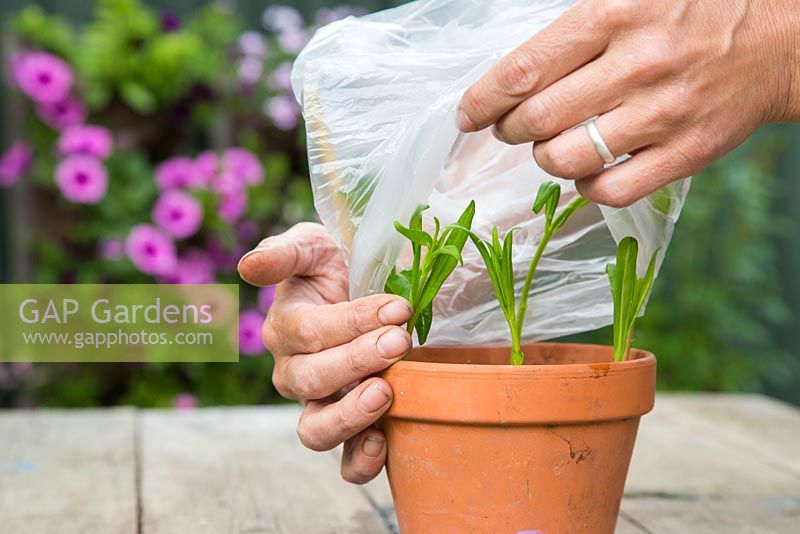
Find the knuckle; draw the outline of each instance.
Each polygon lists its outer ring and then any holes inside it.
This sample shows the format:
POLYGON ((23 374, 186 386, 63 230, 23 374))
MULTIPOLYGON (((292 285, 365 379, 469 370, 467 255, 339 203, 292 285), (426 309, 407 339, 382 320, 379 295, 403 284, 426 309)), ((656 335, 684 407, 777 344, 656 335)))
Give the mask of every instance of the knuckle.
POLYGON ((539 63, 537 53, 527 47, 523 46, 517 49, 507 56, 505 60, 501 61, 498 66, 498 79, 501 89, 507 94, 511 96, 522 96, 530 92, 537 86, 539 78, 538 70, 536 67, 539 63))
POLYGON ((601 21, 605 24, 611 27, 615 27, 624 26, 633 22, 640 7, 640 2, 636 0, 604 0, 598 1, 592 3, 594 11, 595 19, 601 21))
POLYGON ((325 348, 323 339, 325 339, 322 330, 318 316, 312 313, 308 313, 298 312, 293 315, 292 321, 294 326, 290 329, 297 345, 302 347, 304 353, 315 353, 319 352, 325 348))
POLYGON ((283 398, 291 398, 291 393, 284 369, 282 365, 276 365, 272 374, 272 382, 275 389, 283 398))
POLYGON ((370 374, 374 371, 373 367, 370 363, 369 353, 371 348, 374 348, 374 341, 355 344, 349 344, 345 349, 345 364, 348 370, 355 376, 360 377, 364 377, 370 374))
POLYGON ((290 373, 289 387, 300 399, 307 400, 316 400, 325 396, 324 381, 316 367, 312 365, 293 365, 288 368, 291 369, 290 373))
POLYGON ((262 341, 266 348, 273 354, 280 352, 279 348, 280 342, 278 333, 279 329, 278 326, 279 320, 276 319, 276 313, 272 311, 272 307, 267 315, 267 317, 262 326, 262 341))
POLYGON ((361 334, 367 333, 372 325, 376 323, 377 315, 377 308, 373 300, 367 298, 352 300, 348 306, 348 311, 346 314, 346 322, 351 331, 361 334))
POLYGON ((329 449, 323 441, 319 438, 318 434, 310 429, 308 424, 307 419, 304 415, 301 415, 296 431, 298 438, 303 446, 311 450, 318 452, 323 452, 329 449))
POLYGON ((356 419, 357 419, 351 411, 346 409, 340 404, 335 412, 335 426, 341 435, 349 435, 357 433, 361 429, 356 419))
POLYGON ((628 70, 628 77, 636 79, 639 84, 647 84, 672 71, 679 62, 677 52, 670 39, 666 37, 655 37, 637 44, 636 53, 628 56, 629 65, 628 70))
POLYGON ((528 132, 534 139, 544 139, 549 138, 558 133, 558 123, 556 115, 553 111, 555 108, 546 104, 539 99, 535 98, 530 101, 525 110, 525 121, 528 132))

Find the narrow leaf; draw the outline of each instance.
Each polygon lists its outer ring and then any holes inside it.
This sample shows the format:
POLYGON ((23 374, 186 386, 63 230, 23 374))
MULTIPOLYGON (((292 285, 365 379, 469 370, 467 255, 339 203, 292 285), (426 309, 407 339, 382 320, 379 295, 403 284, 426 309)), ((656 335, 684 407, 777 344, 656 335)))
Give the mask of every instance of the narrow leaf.
POLYGON ((432 305, 428 304, 425 308, 423 308, 418 317, 416 325, 416 330, 419 344, 422 345, 426 342, 432 323, 432 305))
POLYGON ((423 246, 430 248, 432 245, 432 237, 424 231, 405 227, 399 223, 395 221, 394 226, 397 231, 416 245, 423 246))

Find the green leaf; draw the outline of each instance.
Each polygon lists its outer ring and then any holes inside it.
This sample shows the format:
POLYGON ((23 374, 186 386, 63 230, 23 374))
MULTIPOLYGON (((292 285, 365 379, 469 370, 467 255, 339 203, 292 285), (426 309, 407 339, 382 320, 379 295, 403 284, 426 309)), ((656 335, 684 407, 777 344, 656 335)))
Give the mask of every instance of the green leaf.
POLYGON ((422 345, 426 342, 432 323, 432 304, 429 304, 420 312, 416 326, 416 330, 419 344, 422 345))
POLYGON ((579 195, 563 210, 554 222, 552 231, 555 232, 559 230, 568 220, 574 213, 589 204, 589 201, 579 195))
POLYGON ((157 100, 154 94, 144 86, 134 81, 127 81, 120 86, 120 95, 123 101, 133 109, 139 113, 147 115, 156 111, 157 105, 157 100))
POLYGON ((385 285, 385 292, 391 294, 398 295, 410 301, 411 296, 411 278, 412 274, 410 270, 405 270, 400 273, 393 269, 385 285))
POLYGON ((396 230, 414 244, 430 248, 433 242, 431 236, 427 233, 421 230, 407 228, 395 221, 394 226, 396 230))
POLYGON ((415 230, 422 230, 422 212, 426 211, 430 206, 421 204, 417 206, 410 219, 409 228, 415 230))
POLYGON ((441 256, 448 256, 455 259, 459 263, 463 264, 463 259, 460 251, 453 245, 446 245, 441 247, 434 250, 431 254, 431 260, 439 258, 441 256))
POLYGON ((551 222, 557 208, 560 197, 561 186, 551 181, 549 181, 542 184, 539 189, 532 209, 534 213, 539 214, 544 207, 546 221, 551 222))

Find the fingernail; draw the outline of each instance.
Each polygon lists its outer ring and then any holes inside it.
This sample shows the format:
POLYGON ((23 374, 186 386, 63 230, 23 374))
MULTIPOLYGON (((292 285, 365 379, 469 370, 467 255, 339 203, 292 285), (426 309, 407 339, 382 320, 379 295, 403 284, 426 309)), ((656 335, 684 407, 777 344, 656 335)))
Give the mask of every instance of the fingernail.
POLYGON ((477 130, 474 124, 464 111, 462 110, 460 104, 457 113, 457 119, 458 127, 462 132, 467 133, 473 132, 477 130))
POLYGON ((393 359, 402 356, 410 350, 411 346, 410 336, 400 328, 395 327, 382 334, 378 339, 377 344, 377 351, 382 358, 389 359, 393 359))
POLYGON ((239 268, 246 259, 252 256, 263 252, 267 250, 267 247, 263 246, 254 249, 248 252, 241 257, 237 265, 237 271, 239 268))
POLYGON ((378 317, 382 324, 387 325, 400 325, 407 321, 412 316, 412 311, 409 305, 405 301, 399 300, 392 300, 392 301, 382 306, 378 311, 378 317))
POLYGON ((364 441, 362 445, 362 450, 365 455, 373 458, 378 457, 382 453, 385 441, 384 439, 376 437, 367 437, 364 441))
POLYGON ((359 398, 359 404, 362 409, 368 412, 375 412, 387 404, 390 398, 384 389, 380 384, 375 383, 371 385, 363 391, 359 398))

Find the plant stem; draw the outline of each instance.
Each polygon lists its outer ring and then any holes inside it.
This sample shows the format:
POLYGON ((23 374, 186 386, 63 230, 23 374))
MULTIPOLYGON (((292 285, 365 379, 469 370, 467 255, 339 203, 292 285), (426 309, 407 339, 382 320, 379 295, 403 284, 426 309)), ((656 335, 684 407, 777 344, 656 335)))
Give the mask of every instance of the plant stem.
MULTIPOLYGON (((547 227, 538 245, 534 256, 529 266, 516 312, 516 333, 512 332, 512 342, 516 343, 513 349, 521 354, 520 344, 522 327, 527 309, 527 304, 528 296, 535 272, 543 252, 553 234, 547 227)), ((512 350, 512 358, 514 356, 512 350)))

